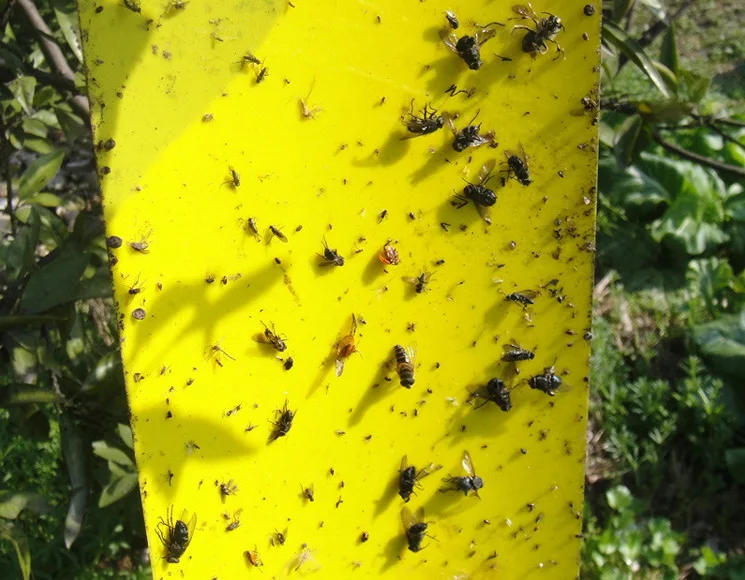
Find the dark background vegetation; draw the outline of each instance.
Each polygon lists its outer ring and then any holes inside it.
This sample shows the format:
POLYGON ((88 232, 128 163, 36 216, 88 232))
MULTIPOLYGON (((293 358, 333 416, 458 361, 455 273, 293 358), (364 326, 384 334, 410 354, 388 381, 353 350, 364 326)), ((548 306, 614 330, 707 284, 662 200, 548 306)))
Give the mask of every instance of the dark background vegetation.
MULTIPOLYGON (((591 399, 582 577, 590 578, 745 578, 745 164, 745 118, 741 99, 745 90, 745 9, 739 1, 619 0, 604 4, 602 93, 577 104, 590 113, 600 112, 598 227, 591 399)), ((92 144, 74 2, 70 0, 0 0, 0 190, 4 191, 0 221, 0 573, 3 578, 149 578, 148 557, 139 502, 116 334, 99 193, 95 171, 92 144)))

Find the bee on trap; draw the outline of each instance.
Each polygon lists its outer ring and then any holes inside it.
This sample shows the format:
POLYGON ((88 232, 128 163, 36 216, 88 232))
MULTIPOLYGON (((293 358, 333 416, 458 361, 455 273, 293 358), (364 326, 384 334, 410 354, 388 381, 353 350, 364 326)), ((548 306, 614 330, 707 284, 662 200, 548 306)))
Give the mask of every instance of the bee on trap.
POLYGON ((522 290, 522 291, 510 293, 505 296, 505 299, 522 305, 523 309, 534 304, 534 299, 538 296, 538 292, 533 290, 522 290))
POLYGON ((260 333, 254 336, 254 340, 257 342, 271 345, 276 350, 279 352, 285 351, 287 347, 285 341, 282 337, 277 333, 273 323, 271 330, 266 324, 261 322, 265 329, 263 333, 260 333))
POLYGON ((462 461, 462 466, 467 475, 455 477, 451 476, 442 480, 447 484, 438 490, 442 492, 455 491, 462 491, 467 496, 471 492, 478 497, 478 490, 484 487, 484 483, 482 478, 476 475, 472 460, 469 452, 465 450, 462 461))
POLYGON ((427 286, 433 275, 429 272, 425 271, 416 277, 404 277, 404 281, 405 281, 413 285, 416 293, 419 294, 423 293, 426 290, 427 286))
POLYGON ((414 113, 414 99, 411 100, 410 111, 408 117, 404 123, 407 129, 412 135, 405 136, 401 139, 410 139, 416 137, 433 133, 443 127, 445 123, 445 118, 441 115, 437 115, 437 110, 425 103, 421 116, 414 113))
POLYGON ((324 249, 323 254, 318 254, 323 260, 321 264, 323 266, 342 266, 346 263, 344 259, 335 249, 331 249, 324 238, 323 243, 324 249))
POLYGON ((246 559, 251 566, 259 568, 263 566, 263 562, 258 551, 256 545, 254 550, 248 550, 244 551, 244 555, 246 559))
POLYGON ((270 421, 273 425, 273 429, 269 439, 269 444, 279 438, 287 435, 292 426, 296 411, 292 411, 288 409, 288 402, 286 399, 283 408, 275 410, 276 421, 270 421))
POLYGON ((271 538, 271 542, 272 546, 282 546, 286 543, 288 529, 287 527, 281 532, 275 529, 275 531, 271 538))
POLYGON ((270 224, 269 229, 272 234, 283 242, 287 243, 288 242, 288 238, 276 227, 270 224))
POLYGON ((463 189, 462 195, 456 195, 458 209, 464 207, 469 201, 473 202, 482 218, 487 224, 491 224, 491 220, 488 209, 496 203, 497 197, 495 192, 487 187, 487 183, 493 177, 492 173, 496 164, 496 160, 490 160, 482 165, 479 172, 476 184, 466 181, 467 185, 463 189))
POLYGON ((528 379, 528 383, 531 388, 541 391, 550 396, 554 396, 556 392, 562 384, 562 380, 559 376, 555 374, 553 365, 552 367, 545 368, 543 374, 534 376, 528 379))
MULTIPOLYGON (((459 38, 455 33, 451 32, 443 36, 443 41, 447 47, 458 55, 466 64, 472 70, 479 70, 483 64, 481 57, 480 50, 484 43, 485 43, 496 35, 496 29, 484 27, 473 35, 465 35, 459 38)), ((504 24, 495 22, 494 24, 502 25, 504 24)))
POLYGON ((401 511, 401 518, 404 528, 409 550, 416 553, 423 549, 422 542, 427 535, 426 531, 429 525, 423 521, 424 517, 424 512, 423 508, 419 508, 415 516, 405 505, 401 511))
POLYGON ((491 378, 486 385, 486 386, 475 391, 470 395, 469 400, 475 398, 482 398, 483 402, 476 407, 477 409, 483 406, 489 402, 495 403, 503 412, 507 412, 512 408, 512 404, 510 396, 511 389, 507 388, 502 380, 498 378, 491 378))
POLYGON ((219 489, 221 497, 223 503, 225 503, 226 499, 229 495, 235 495, 239 490, 238 486, 234 482, 231 478, 229 481, 219 483, 219 489))
POLYGON ((452 118, 448 116, 446 120, 446 124, 455 137, 451 147, 457 152, 461 152, 470 147, 478 147, 488 143, 495 147, 494 136, 486 135, 481 135, 480 130, 482 124, 473 125, 480 111, 478 111, 474 117, 465 128, 458 131, 453 122, 452 118))
POLYGON ((358 352, 355 341, 355 337, 357 328, 357 320, 354 314, 352 314, 352 322, 349 333, 342 337, 336 344, 335 366, 337 378, 342 375, 346 361, 353 353, 358 352))
POLYGON ((166 559, 168 563, 179 563, 180 559, 184 554, 194 536, 197 520, 196 514, 193 514, 191 518, 186 522, 187 517, 185 510, 181 519, 177 519, 174 523, 173 514, 173 505, 168 510, 165 520, 161 517, 159 522, 156 527, 156 533, 166 549, 166 559))
POLYGON ((314 503, 315 499, 314 486, 312 483, 310 486, 302 488, 302 497, 307 500, 314 503))
POLYGON ((524 20, 529 19, 534 23, 536 29, 532 29, 524 25, 515 25, 512 29, 512 33, 518 29, 523 29, 527 31, 522 41, 522 50, 535 58, 539 54, 544 54, 549 50, 545 42, 551 42, 557 46, 557 59, 560 54, 563 54, 563 50, 555 38, 564 27, 561 19, 557 16, 547 12, 543 13, 547 15, 544 19, 538 16, 530 3, 511 6, 512 10, 524 20))
POLYGON ((218 366, 223 367, 222 354, 231 360, 234 361, 237 360, 229 354, 217 344, 206 347, 205 352, 205 359, 213 359, 218 366))
POLYGON ((399 494, 405 502, 409 501, 415 487, 422 489, 419 480, 442 468, 442 465, 435 465, 433 462, 418 471, 414 466, 408 465, 407 457, 405 454, 401 462, 401 466, 399 472, 399 494))
POLYGON ((521 185, 526 186, 530 185, 532 182, 529 171, 528 162, 528 158, 524 150, 522 143, 518 143, 518 152, 512 151, 505 151, 505 155, 507 159, 506 163, 508 167, 506 171, 507 173, 507 179, 514 177, 521 185))
POLYGON ((507 362, 516 362, 528 360, 532 360, 535 356, 533 352, 522 348, 518 345, 514 344, 505 345, 505 352, 500 360, 507 362))
POLYGON ((394 353, 396 368, 400 381, 400 385, 406 388, 411 388, 415 382, 414 371, 414 365, 416 350, 412 347, 405 348, 398 344, 394 346, 394 353))
POLYGON ((225 181, 222 185, 228 185, 234 189, 238 188, 241 184, 241 180, 240 175, 235 169, 229 166, 229 170, 231 177, 229 180, 225 181))
POLYGON ((400 262, 399 254, 396 248, 392 245, 390 239, 383 247, 383 248, 379 254, 378 257, 381 262, 386 265, 398 265, 400 262))

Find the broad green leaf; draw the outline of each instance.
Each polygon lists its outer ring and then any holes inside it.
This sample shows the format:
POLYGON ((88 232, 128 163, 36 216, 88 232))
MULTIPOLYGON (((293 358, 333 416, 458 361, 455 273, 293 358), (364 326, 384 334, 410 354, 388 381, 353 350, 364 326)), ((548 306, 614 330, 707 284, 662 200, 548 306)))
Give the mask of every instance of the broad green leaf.
POLYGON ((129 472, 119 472, 115 473, 112 471, 109 481, 102 491, 98 504, 98 506, 102 508, 112 504, 121 499, 127 495, 137 487, 137 474, 129 472))
POLYGON ((728 217, 733 220, 745 224, 745 193, 741 193, 726 200, 725 205, 725 211, 728 217))
POLYGON ((650 58, 634 39, 630 38, 624 30, 611 22, 605 21, 603 24, 603 37, 609 42, 626 55, 653 83, 657 88, 665 97, 669 97, 669 92, 667 86, 650 58))
POLYGON ((34 492, 20 492, 0 491, 0 518, 4 518, 10 520, 16 519, 25 508, 38 514, 46 514, 52 511, 48 502, 41 494, 34 492))
POLYGON ((633 115, 628 117, 617 131, 614 148, 617 157, 622 167, 626 167, 632 164, 638 157, 645 144, 640 138, 644 125, 642 118, 638 115, 633 115))
MULTIPOLYGON (((14 51, 10 50, 4 46, 0 44, 0 66, 7 69, 16 74, 13 76, 23 72, 25 67, 23 62, 14 51)), ((3 94, 0 99, 5 100, 5 96, 3 94)), ((7 5, 5 2, 3 5, 7 5)))
POLYGON ((22 279, 29 274, 35 260, 35 253, 37 245, 39 242, 41 223, 39 212, 32 207, 28 216, 27 223, 24 227, 20 227, 16 236, 6 250, 4 257, 6 275, 9 281, 15 282, 22 279))
POLYGON ((73 4, 60 0, 53 0, 53 8, 62 33, 69 47, 79 62, 83 64, 83 57, 79 37, 78 22, 77 13, 73 4))
POLYGON ((41 156, 33 161, 25 170, 20 179, 18 193, 19 199, 25 199, 37 193, 53 179, 61 167, 65 154, 64 149, 57 149, 54 152, 41 156))
POLYGON ((59 124, 69 143, 74 143, 84 135, 88 135, 88 130, 83 120, 78 116, 60 107, 55 107, 55 112, 59 124))
POLYGON ((10 522, 5 522, 0 519, 0 538, 4 538, 11 542, 16 552, 17 558, 21 571, 22 576, 24 580, 29 580, 31 576, 31 557, 27 537, 17 526, 10 522))
POLYGON ((122 371, 120 354, 118 350, 105 354, 97 363, 86 379, 81 388, 81 392, 88 392, 95 389, 111 380, 112 376, 121 377, 122 371))
POLYGON ((25 329, 52 323, 60 323, 65 319, 59 316, 44 315, 36 316, 12 315, 10 316, 4 316, 0 317, 0 332, 6 332, 15 329, 25 329))
POLYGON ((742 391, 745 374, 745 310, 739 314, 726 315, 717 320, 695 326, 693 330, 693 336, 701 351, 710 361, 718 371, 732 378, 742 391))
POLYGON ((32 196, 25 201, 30 204, 36 204, 41 205, 46 207, 55 208, 62 204, 62 199, 58 196, 54 194, 50 193, 39 193, 32 196))
POLYGON ((700 260, 692 260, 688 265, 687 277, 692 294, 701 298, 710 312, 714 312, 718 304, 718 296, 731 287, 734 279, 734 273, 728 261, 714 257, 700 260))
POLYGON ((46 139, 48 134, 48 127, 41 120, 31 117, 27 117, 23 119, 22 125, 24 130, 28 134, 42 139, 46 139))
POLYGON ((745 484, 745 447, 729 449, 725 452, 725 460, 732 476, 738 483, 745 484))
POLYGON ((64 538, 68 550, 79 534, 87 505, 89 481, 86 462, 87 448, 83 435, 75 424, 65 412, 60 416, 60 428, 63 452, 73 494, 71 498, 65 523, 64 538))
POLYGON ((132 431, 130 426, 120 423, 117 426, 117 432, 125 445, 130 449, 134 449, 134 445, 132 431))
POLYGON ((129 468, 133 471, 135 469, 133 460, 123 451, 117 448, 109 446, 106 442, 101 440, 92 443, 93 451, 94 454, 104 459, 129 468))
POLYGON ((55 151, 56 149, 50 140, 40 138, 28 137, 24 139, 23 144, 24 148, 40 155, 46 155, 55 151))
POLYGON ((71 252, 67 255, 61 255, 44 266, 32 275, 26 286, 21 299, 21 312, 30 314, 41 313, 59 305, 76 299, 81 285, 81 276, 87 267, 89 260, 88 255, 80 253, 76 254, 71 252))
POLYGON ((679 69, 678 77, 680 82, 685 88, 685 95, 688 101, 694 103, 698 103, 704 99, 708 93, 712 80, 711 76, 705 76, 689 70, 683 69, 679 69))
POLYGON ((625 17, 634 1, 635 0, 613 0, 613 4, 612 17, 613 21, 618 22, 625 17))
POLYGON ((12 383, 4 385, 0 385, 0 407, 5 407, 13 405, 20 405, 34 403, 54 403, 59 401, 59 396, 53 392, 43 387, 31 384, 19 383, 12 383))
POLYGON ((22 76, 14 79, 7 84, 17 102, 18 102, 27 115, 32 115, 34 111, 33 106, 34 96, 37 82, 35 78, 28 76, 22 76))
POLYGON ((606 498, 609 506, 616 511, 623 511, 633 503, 634 499, 630 491, 624 486, 617 486, 606 491, 606 498))

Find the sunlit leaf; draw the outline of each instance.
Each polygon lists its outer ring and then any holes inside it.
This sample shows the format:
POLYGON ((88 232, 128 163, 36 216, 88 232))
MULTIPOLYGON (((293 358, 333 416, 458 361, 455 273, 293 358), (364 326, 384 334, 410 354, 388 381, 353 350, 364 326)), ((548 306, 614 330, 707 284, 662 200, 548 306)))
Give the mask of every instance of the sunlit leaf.
POLYGON ((70 253, 59 257, 48 263, 32 275, 26 286, 21 301, 21 312, 30 314, 39 313, 75 299, 78 294, 81 283, 80 279, 88 264, 90 258, 85 254, 70 253))
POLYGON ((108 445, 105 441, 96 441, 92 443, 93 453, 99 457, 123 466, 128 467, 134 470, 134 463, 130 457, 126 453, 119 449, 108 445))
POLYGON ((37 82, 35 78, 28 76, 22 76, 14 79, 6 84, 19 104, 27 115, 31 115, 34 111, 33 106, 34 95, 37 82))
POLYGON ((70 487, 73 491, 68 509, 68 513, 65 522, 64 536, 65 544, 68 549, 79 535, 87 504, 89 480, 86 463, 87 451, 85 440, 81 432, 67 414, 63 414, 60 418, 60 429, 64 456, 70 483, 70 487))
POLYGON ((668 27, 664 36, 663 35, 662 44, 660 50, 660 62, 663 64, 677 76, 678 74, 678 66, 679 64, 677 42, 674 22, 671 22, 668 27))
POLYGON ((617 131, 616 136, 614 149, 620 164, 625 167, 631 165, 636 159, 646 145, 646 141, 641 138, 644 125, 643 119, 638 115, 633 115, 628 117, 617 131))
POLYGON ((54 403, 59 401, 59 396, 50 390, 37 385, 20 383, 11 383, 4 385, 0 385, 0 407, 5 407, 13 405, 19 405, 33 403, 54 403))
POLYGON ((132 431, 130 426, 120 423, 117 426, 117 432, 125 445, 130 449, 134 449, 134 445, 132 431))
POLYGON ((74 5, 63 0, 53 0, 52 5, 61 31, 71 50, 79 62, 83 63, 82 49, 80 43, 78 25, 78 20, 74 5))
POLYGON ((50 506, 47 500, 41 494, 34 492, 18 492, 0 491, 0 518, 4 518, 10 520, 16 519, 25 508, 38 514, 45 514, 50 512, 50 506))
POLYGON ((137 484, 137 474, 130 472, 124 472, 120 470, 112 470, 109 481, 102 491, 98 504, 102 508, 107 506, 123 498, 136 488, 137 484))
POLYGON ((58 149, 50 153, 39 157, 32 162, 26 169, 21 176, 18 191, 18 195, 20 199, 25 199, 37 193, 49 183, 55 176, 61 167, 65 154, 64 149, 58 149))
POLYGON ((5 522, 0 519, 0 537, 10 541, 16 552, 17 558, 21 571, 22 576, 24 580, 29 580, 31 575, 31 557, 27 537, 17 526, 10 522, 5 522))
POLYGON ((628 57, 641 71, 645 73, 661 93, 665 96, 669 96, 669 92, 666 84, 652 61, 645 51, 621 28, 609 21, 603 22, 603 35, 606 40, 611 43, 628 57))

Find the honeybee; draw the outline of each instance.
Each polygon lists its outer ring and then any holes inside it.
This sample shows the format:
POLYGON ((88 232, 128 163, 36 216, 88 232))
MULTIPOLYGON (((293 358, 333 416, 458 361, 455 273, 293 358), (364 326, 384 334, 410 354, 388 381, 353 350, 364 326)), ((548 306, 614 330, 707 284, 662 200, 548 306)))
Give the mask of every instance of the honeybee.
POLYGON ((324 237, 323 243, 324 249, 323 254, 318 254, 324 261, 320 264, 323 266, 343 266, 345 262, 344 258, 334 249, 330 249, 324 237))
POLYGON ((423 508, 419 508, 415 516, 405 505, 401 511, 401 517, 404 528, 409 550, 416 553, 425 547, 421 545, 425 536, 427 536, 426 532, 428 524, 423 521, 424 517, 424 512, 423 508))
POLYGON ((471 492, 478 497, 478 490, 484 487, 483 479, 476 475, 472 460, 469 451, 464 451, 462 462, 462 466, 467 475, 455 477, 451 476, 442 480, 448 484, 440 489, 441 492, 454 491, 463 491, 466 496, 471 492))
POLYGON ((156 527, 156 533, 166 549, 166 560, 170 563, 178 563, 185 552, 194 536, 197 520, 196 514, 192 515, 187 524, 186 521, 187 517, 185 509, 180 520, 173 521, 173 506, 170 506, 165 520, 161 517, 159 522, 156 527), (162 526, 166 530, 161 530, 162 526))
POLYGON ((480 111, 478 111, 474 117, 465 128, 461 130, 457 130, 450 115, 446 119, 446 124, 455 137, 451 147, 457 152, 461 152, 470 147, 478 147, 488 143, 496 147, 494 137, 490 135, 480 135, 481 122, 477 125, 472 125, 478 116, 480 111))
MULTIPOLYGON (((483 64, 480 54, 480 49, 483 44, 496 35, 496 30, 487 28, 483 28, 472 36, 466 35, 458 38, 455 33, 451 32, 443 37, 443 42, 464 61, 471 70, 479 70, 483 64)), ((504 25, 500 23, 493 23, 495 24, 504 25)))
POLYGON ((460 209, 466 205, 469 200, 473 202, 482 218, 487 224, 491 224, 491 219, 487 208, 492 206, 496 203, 497 197, 494 191, 486 187, 489 180, 493 177, 492 173, 496 164, 496 160, 490 160, 483 164, 479 172, 476 183, 465 182, 467 183, 463 190, 463 195, 457 195, 458 203, 457 207, 460 209))
POLYGON ((214 358, 215 363, 222 368, 223 366, 221 355, 224 355, 231 360, 233 361, 237 360, 229 354, 223 349, 218 345, 211 345, 205 348, 205 358, 207 359, 214 358))
POLYGON ((442 468, 442 465, 435 465, 433 462, 420 470, 418 472, 415 467, 408 464, 406 454, 401 460, 401 466, 399 472, 399 494, 405 502, 409 501, 415 487, 420 488, 419 480, 442 468))
POLYGON ((410 108, 409 117, 405 122, 406 128, 412 135, 403 137, 402 140, 409 139, 419 136, 430 134, 442 128, 446 122, 442 115, 437 115, 437 110, 425 104, 421 115, 414 114, 414 99, 412 99, 410 108))
POLYGON ((276 330, 273 323, 271 331, 266 324, 262 322, 262 324, 265 328, 264 332, 256 335, 253 339, 257 342, 269 344, 277 351, 282 352, 286 350, 285 339, 281 338, 276 332, 276 330))
POLYGON ((522 48, 524 52, 528 53, 535 58, 537 54, 545 54, 548 49, 546 42, 551 42, 555 44, 558 52, 557 57, 564 52, 560 45, 555 39, 557 35, 564 27, 560 18, 553 14, 546 12, 547 17, 541 18, 538 16, 530 3, 511 6, 512 10, 522 18, 532 20, 535 26, 535 30, 523 25, 515 25, 512 29, 512 34, 517 29, 523 29, 527 31, 522 41, 522 48))
POLYGON ((536 355, 531 351, 526 350, 515 344, 509 344, 504 347, 506 352, 503 355, 501 360, 507 362, 515 362, 528 360, 532 360, 536 355))
POLYGON ((400 385, 406 388, 411 388, 415 381, 414 372, 415 350, 413 347, 404 348, 404 347, 398 344, 394 346, 394 353, 396 365, 396 369, 400 379, 400 385))
POLYGON ((381 262, 386 265, 398 265, 400 262, 399 254, 396 248, 390 243, 390 239, 383 247, 383 248, 379 254, 378 257, 381 262))
POLYGON ((276 421, 270 421, 274 426, 268 442, 270 443, 281 437, 286 436, 292 426, 296 411, 292 411, 288 409, 288 402, 286 399, 282 409, 275 410, 276 421))
POLYGON ((404 277, 404 281, 405 281, 413 285, 416 293, 421 294, 426 290, 427 286, 433 275, 429 272, 425 271, 417 277, 404 277))
POLYGON ((352 322, 349 333, 340 339, 336 344, 335 368, 337 377, 341 376, 344 370, 345 362, 353 353, 358 352, 355 342, 355 338, 357 327, 357 320, 354 314, 352 314, 352 322))
POLYGON ((528 164, 528 158, 524 150, 522 143, 518 143, 518 152, 510 151, 505 151, 506 161, 508 167, 507 172, 507 179, 513 176, 518 182, 524 186, 528 186, 531 182, 528 164))

